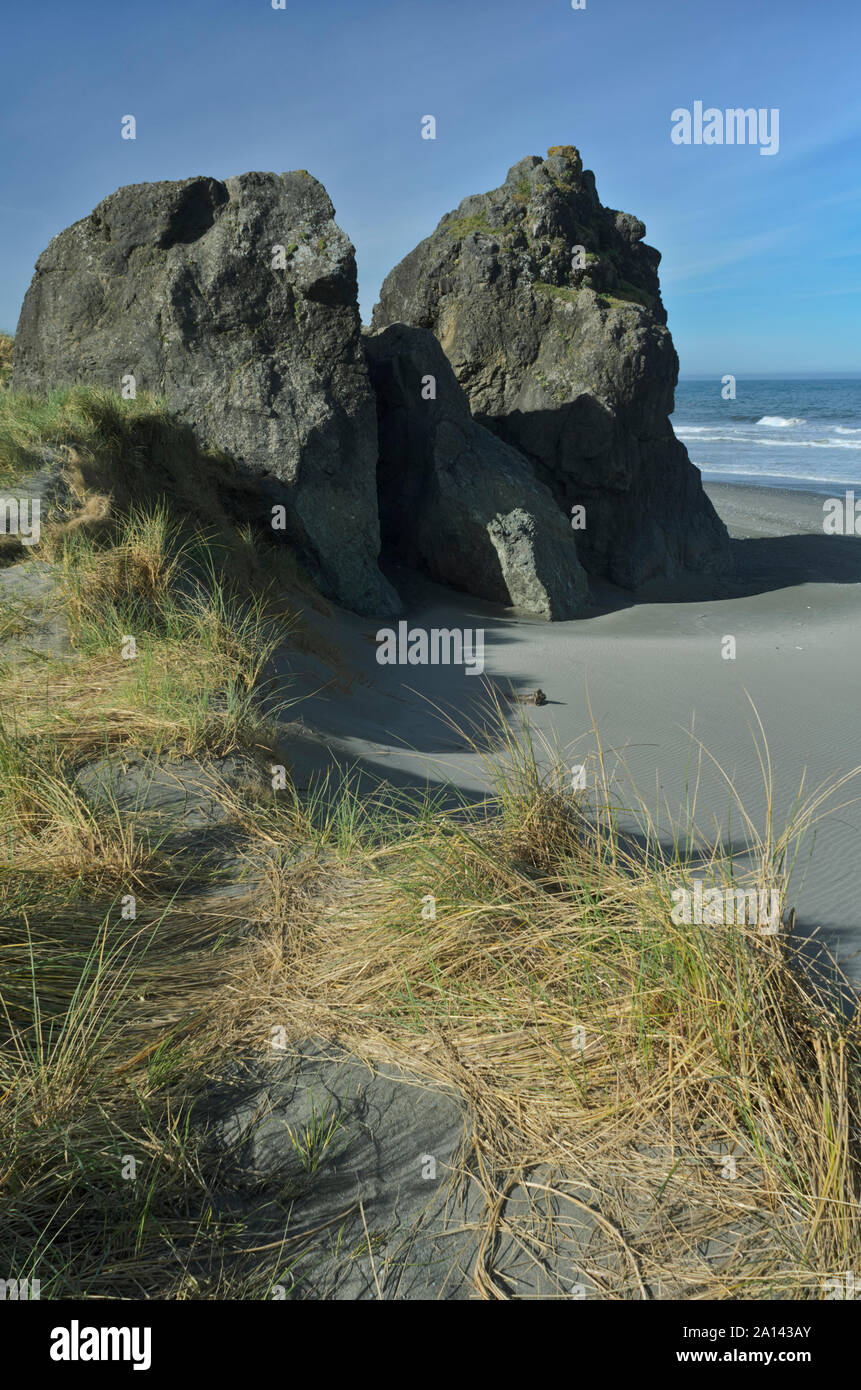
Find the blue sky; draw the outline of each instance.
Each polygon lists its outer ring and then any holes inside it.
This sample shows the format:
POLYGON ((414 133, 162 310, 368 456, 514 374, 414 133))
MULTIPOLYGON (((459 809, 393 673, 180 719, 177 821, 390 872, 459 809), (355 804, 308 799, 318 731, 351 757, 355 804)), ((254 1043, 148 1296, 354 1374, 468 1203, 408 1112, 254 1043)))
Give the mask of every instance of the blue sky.
POLYGON ((858 80, 861 15, 857 0, 722 0, 590 0, 577 12, 568 0, 287 0, 286 10, 273 10, 270 0, 152 0, 141 5, 89 0, 73 5, 51 1, 5 10, 0 108, 0 328, 13 332, 35 260, 50 238, 123 183, 306 167, 328 187, 339 222, 357 246, 363 318, 368 318, 384 274, 466 195, 496 187, 516 160, 559 143, 575 143, 596 175, 602 202, 639 215, 663 256, 661 284, 684 374, 784 375, 861 372, 861 84, 858 80), (780 149, 772 158, 751 146, 676 146, 670 140, 671 112, 700 100, 707 106, 780 109, 780 149), (420 120, 429 113, 437 118, 437 141, 420 139, 420 120), (120 121, 126 113, 136 116, 137 140, 120 139, 120 121))

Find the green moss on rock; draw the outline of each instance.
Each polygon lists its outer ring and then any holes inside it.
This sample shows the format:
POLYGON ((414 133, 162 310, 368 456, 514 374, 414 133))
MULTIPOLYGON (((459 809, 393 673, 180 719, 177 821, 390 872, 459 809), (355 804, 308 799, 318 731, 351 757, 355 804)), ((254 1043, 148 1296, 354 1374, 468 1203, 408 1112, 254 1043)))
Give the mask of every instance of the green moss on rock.
POLYGON ((569 286, 558 286, 537 280, 533 282, 533 289, 544 295, 571 303, 575 303, 578 295, 579 291, 569 286))

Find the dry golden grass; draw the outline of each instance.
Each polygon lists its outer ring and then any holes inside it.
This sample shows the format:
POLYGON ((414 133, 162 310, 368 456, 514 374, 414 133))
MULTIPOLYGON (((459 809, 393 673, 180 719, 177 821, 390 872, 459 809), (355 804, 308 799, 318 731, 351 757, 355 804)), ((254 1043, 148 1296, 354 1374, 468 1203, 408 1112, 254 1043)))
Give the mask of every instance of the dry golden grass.
MULTIPOLYGON (((294 1035, 332 1038, 364 1058, 391 1061, 458 1090, 469 1107, 479 1171, 487 1188, 485 1251, 491 1251, 510 1185, 537 1171, 553 1170, 562 1207, 580 1204, 574 1184, 588 1185, 605 1225, 610 1255, 594 1275, 606 1297, 820 1298, 827 1277, 861 1260, 858 1152, 858 1031, 797 966, 788 935, 764 936, 755 928, 674 925, 670 889, 685 866, 629 850, 614 829, 617 808, 608 798, 602 815, 585 817, 554 774, 547 778, 510 733, 507 761, 494 765, 502 795, 494 805, 385 830, 387 808, 355 819, 355 835, 330 826, 323 843, 343 846, 339 859, 274 872, 273 917, 233 989, 237 1037, 285 1023, 294 1035), (721 1262, 702 1253, 708 1239, 730 1240, 731 1251, 721 1262), (422 916, 428 893, 435 899, 435 920, 422 916), (735 1157, 734 1176, 726 1176, 726 1156, 735 1157)), ((792 842, 821 811, 821 791, 808 802, 792 832, 758 845, 760 865, 772 881, 792 842)), ((475 1272, 481 1296, 502 1297, 489 1256, 475 1272)), ((289 844, 298 831, 288 816, 282 832, 289 844)), ((536 1201, 546 1194, 546 1179, 535 1184, 536 1201)))
MULTIPOLYGON (((844 1018, 794 963, 791 940, 747 929, 674 925, 669 890, 694 861, 631 850, 615 829, 617 804, 588 814, 517 731, 508 730, 495 799, 454 813, 387 793, 361 801, 346 784, 266 807, 225 787, 223 797, 251 862, 266 869, 266 884, 230 908, 189 898, 172 865, 147 861, 132 871, 148 895, 145 920, 119 934, 105 912, 59 972, 48 963, 81 937, 80 911, 57 910, 50 929, 36 910, 17 908, 18 929, 5 943, 16 969, 2 994, 10 1041, 3 1083, 15 1155, 6 1171, 31 1222, 53 1231, 52 1206, 72 1223, 75 1271, 59 1262, 56 1287, 164 1297, 256 1296, 282 1277, 290 1243, 257 1252, 247 1235, 213 1217, 214 1183, 184 1118, 206 1079, 259 1046, 277 1023, 293 1037, 327 1037, 370 1061, 389 1061, 460 1094, 468 1114, 472 1147, 463 1159, 486 1195, 473 1274, 478 1298, 506 1297, 494 1264, 497 1238, 509 1233, 537 1260, 561 1244, 567 1213, 588 1213, 599 1229, 587 1275, 602 1298, 822 1298, 826 1279, 858 1262, 858 1020, 844 1018), (101 1274, 94 1226, 76 1215, 79 1187, 57 1171, 56 1137, 45 1132, 50 1116, 60 1116, 76 1144, 106 1154, 107 1135, 144 1155, 159 1178, 135 1230, 118 1221, 101 1274), (511 1216, 505 1199, 519 1183, 533 1199, 528 1215, 511 1216), (38 1043, 48 1019, 67 1041, 60 1052, 38 1043), (202 1281, 198 1266, 215 1255, 221 1264, 202 1281)), ((792 840, 779 834, 760 857, 769 874, 792 840)), ((106 844, 94 840, 92 856, 110 868, 106 844)), ((107 1174, 99 1187, 103 1216, 111 1200, 107 1174)), ((7 908, 24 889, 7 881, 7 908)), ((820 792, 801 811, 819 816, 820 792)), ((44 859, 44 883, 58 883, 44 859)))
POLYGON ((826 1278, 859 1267, 859 1028, 797 964, 791 938, 744 927, 687 926, 672 921, 672 889, 695 873, 717 885, 784 890, 799 845, 850 780, 801 794, 791 825, 775 826, 764 732, 754 730, 767 801, 764 825, 747 815, 728 783, 749 844, 745 868, 696 835, 696 778, 689 819, 665 844, 641 807, 639 844, 620 831, 622 803, 599 754, 597 801, 588 807, 565 787, 555 749, 534 748, 526 716, 513 728, 498 700, 466 735, 486 758, 493 796, 452 812, 430 797, 357 796, 347 781, 261 803, 225 787, 221 796, 253 874, 245 898, 220 899, 215 861, 179 859, 141 835, 135 816, 88 806, 75 788, 74 769, 99 753, 195 754, 266 742, 257 699, 286 614, 256 575, 253 538, 235 533, 229 583, 210 534, 184 529, 159 505, 112 514, 107 536, 81 528, 48 539, 74 646, 71 660, 9 664, 0 671, 0 1159, 1 1267, 42 1279, 44 1297, 261 1297, 285 1272, 285 1246, 257 1252, 242 1224, 219 1214, 216 1177, 199 1148, 191 1108, 208 1081, 283 1024, 294 1038, 317 1035, 457 1090, 469 1117, 472 1149, 462 1157, 485 1193, 473 1278, 478 1298, 505 1297, 494 1263, 498 1237, 507 1231, 537 1260, 560 1240, 565 1213, 590 1213, 599 1231, 588 1276, 604 1298, 821 1298, 826 1278), (117 1156, 130 1151, 145 1165, 146 1180, 132 1190, 117 1183, 117 1156), (534 1199, 528 1218, 512 1217, 505 1199, 521 1183, 534 1199), (129 892, 142 904, 131 922, 118 909, 129 892), (135 634, 139 656, 124 661, 121 643, 135 634))
POLYGON ((14 339, 5 333, 0 333, 0 391, 7 389, 11 380, 14 339))

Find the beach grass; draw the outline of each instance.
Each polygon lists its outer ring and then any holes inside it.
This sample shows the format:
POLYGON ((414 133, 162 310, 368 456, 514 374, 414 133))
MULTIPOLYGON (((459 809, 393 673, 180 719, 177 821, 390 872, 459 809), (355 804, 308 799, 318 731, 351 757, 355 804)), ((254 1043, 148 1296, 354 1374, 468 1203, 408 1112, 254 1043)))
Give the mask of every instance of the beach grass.
MULTIPOLYGON (((801 967, 787 931, 765 936, 754 926, 700 926, 674 923, 672 889, 695 873, 738 887, 740 880, 716 848, 679 834, 668 848, 648 835, 635 846, 617 829, 621 805, 607 786, 601 803, 586 810, 566 789, 559 764, 539 755, 526 722, 513 730, 491 701, 487 722, 498 717, 501 749, 486 755, 496 794, 478 807, 406 817, 402 801, 382 791, 375 812, 350 810, 351 836, 321 828, 326 843, 337 847, 341 878, 327 861, 324 888, 299 900, 281 885, 282 912, 258 944, 259 962, 243 989, 246 1009, 257 995, 261 1020, 290 1020, 297 1035, 334 1035, 359 1055, 392 1060, 458 1088, 469 1101, 476 1161, 487 1180, 488 1221, 499 1220, 510 1182, 549 1166, 589 1184, 617 1243, 618 1265, 604 1272, 604 1296, 710 1298, 821 1298, 827 1277, 858 1262, 858 1029, 801 967), (703 1250, 732 1231, 732 1255, 723 1263, 705 1258, 703 1250)), ((793 825, 752 841, 754 883, 783 887, 794 849, 822 811, 821 789, 800 802, 793 825)), ((476 1288, 487 1297, 502 1297, 490 1267, 476 1269, 476 1288)), ((486 725, 476 735, 475 750, 486 749, 486 725)))
MULTIPOLYGON (((217 793, 248 876, 240 892, 215 855, 179 852, 169 836, 142 835, 134 814, 84 798, 76 774, 88 759, 137 753, 164 760, 242 750, 271 757, 270 659, 296 619, 287 590, 259 573, 255 541, 228 517, 188 520, 156 496, 122 503, 110 492, 109 526, 49 530, 33 557, 49 565, 71 646, 68 655, 3 661, 0 682, 0 1269, 40 1281, 42 1298, 265 1298, 291 1278, 304 1245, 283 1192, 283 1238, 261 1248, 254 1213, 238 1214, 223 1202, 224 1176, 195 1119, 200 1098, 245 1055, 258 1055, 276 1025, 292 1040, 322 1036, 371 1062, 394 1062, 461 1097, 471 1134, 461 1162, 485 1194, 473 1280, 477 1298, 507 1297, 493 1258, 516 1184, 532 1196, 534 1223, 513 1233, 537 1258, 552 1251, 556 1235, 546 1202, 594 1217, 605 1245, 588 1276, 599 1298, 823 1299, 830 1279, 861 1266, 858 1019, 797 956, 785 892, 796 855, 852 774, 830 788, 802 788, 790 824, 775 824, 766 731, 755 729, 767 814, 755 822, 725 779, 747 852, 743 862, 695 831, 697 766, 685 819, 660 834, 646 806, 624 796, 597 755, 589 797, 571 785, 566 752, 537 740, 522 708, 517 723, 490 688, 483 715, 458 733, 485 762, 489 795, 472 800, 452 789, 361 791, 347 772, 264 796, 225 784, 217 793), (784 928, 772 936, 747 923, 716 926, 674 920, 674 890, 697 877, 717 886, 778 893, 784 928)), ((6 460, 20 470, 35 431, 85 408, 74 394, 33 406, 28 431, 3 435, 6 460)), ((309 1181, 338 1139, 337 1118, 323 1110, 290 1139, 309 1181)), ((106 470, 107 406, 85 449, 106 470)), ((121 441, 137 416, 117 407, 121 441)))
POLYGON ((292 614, 266 590, 240 592, 221 577, 217 556, 201 533, 186 533, 159 508, 148 514, 133 511, 116 531, 113 544, 101 546, 82 530, 63 537, 53 562, 57 606, 68 624, 71 654, 5 662, 0 667, 0 810, 8 852, 30 868, 50 862, 55 872, 88 873, 88 866, 109 862, 108 840, 119 872, 130 870, 143 850, 131 829, 98 821, 74 788, 75 769, 99 756, 137 751, 153 757, 206 755, 220 757, 236 749, 266 750, 271 742, 274 705, 264 714, 260 697, 267 687, 267 662, 291 629, 292 614))
POLYGON ((0 392, 7 390, 11 381, 13 350, 14 341, 11 336, 0 332, 0 392))
MULTIPOLYGON (((537 752, 526 724, 501 733, 502 752, 490 756, 496 788, 493 798, 444 810, 437 799, 390 791, 360 796, 347 777, 304 799, 288 787, 280 801, 248 803, 225 787, 225 804, 266 876, 246 903, 200 911, 162 863, 115 866, 98 838, 90 846, 97 889, 69 876, 5 874, 4 956, 16 966, 2 987, 5 1187, 4 1254, 23 1278, 28 1267, 57 1297, 256 1297, 285 1279, 299 1251, 287 1222, 284 1245, 255 1254, 253 1218, 226 1219, 217 1199, 218 1179, 190 1118, 207 1083, 283 1024, 290 1038, 333 1037, 361 1058, 393 1062, 456 1090, 470 1115, 471 1152, 463 1157, 486 1189, 485 1226, 474 1277, 477 1297, 504 1298, 491 1257, 511 1184, 522 1181, 540 1207, 552 1170, 556 1200, 577 1206, 587 1184, 612 1251, 592 1276, 603 1298, 822 1299, 829 1279, 858 1261, 858 1026, 800 969, 785 935, 763 937, 753 928, 679 926, 672 921, 670 888, 705 858, 691 837, 679 854, 651 845, 634 849, 617 829, 618 801, 588 810, 537 752), (131 931, 105 896, 126 886, 132 873, 148 906, 131 931), (145 1177, 127 1185, 119 1174, 122 1155, 136 1156, 145 1177), (729 1244, 724 1259, 705 1256, 710 1242, 729 1244)), ((334 1137, 333 1117, 321 1114, 310 1132, 292 1136, 311 1174, 334 1137)), ((760 845, 760 863, 772 874, 784 840, 760 845)), ((726 867, 711 854, 716 881, 726 867)))

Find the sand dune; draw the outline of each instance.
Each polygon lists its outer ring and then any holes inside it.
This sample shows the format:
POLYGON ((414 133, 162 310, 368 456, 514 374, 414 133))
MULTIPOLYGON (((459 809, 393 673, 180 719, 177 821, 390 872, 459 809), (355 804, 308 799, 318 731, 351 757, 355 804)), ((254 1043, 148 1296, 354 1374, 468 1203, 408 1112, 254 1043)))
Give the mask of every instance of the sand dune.
MULTIPOLYGON (((694 796, 698 739, 735 783, 759 829, 765 820, 762 777, 755 753, 753 703, 765 729, 773 767, 776 821, 789 817, 803 776, 809 790, 861 766, 861 724, 856 715, 861 667, 861 541, 822 534, 822 498, 802 493, 718 485, 707 489, 734 537, 735 578, 710 588, 701 580, 632 597, 608 586, 598 591, 594 616, 555 625, 533 621, 416 580, 408 594, 408 618, 413 627, 484 628, 487 674, 500 688, 524 692, 540 685, 549 703, 527 709, 533 728, 560 745, 571 764, 594 766, 593 714, 609 765, 617 770, 620 800, 629 803, 632 782, 663 824, 683 817, 694 796), (735 660, 722 656, 727 636, 735 637, 735 660)), ((285 654, 281 673, 293 675, 288 693, 301 699, 292 713, 319 737, 296 738, 296 728, 285 731, 285 748, 300 776, 324 764, 333 749, 340 760, 395 781, 449 781, 476 792, 487 786, 481 762, 442 719, 437 705, 461 720, 473 714, 483 698, 482 681, 450 666, 380 666, 376 660, 375 623, 338 612, 313 622, 342 655, 343 677, 333 682, 331 666, 310 655, 285 654)), ((853 983, 861 984, 861 911, 856 886, 861 820, 861 795, 861 775, 833 800, 834 811, 808 840, 795 866, 789 901, 798 910, 797 930, 829 948, 853 983)), ((731 796, 723 776, 704 758, 696 794, 696 821, 701 830, 726 825, 731 796)), ((729 833, 742 830, 734 811, 729 833)))

